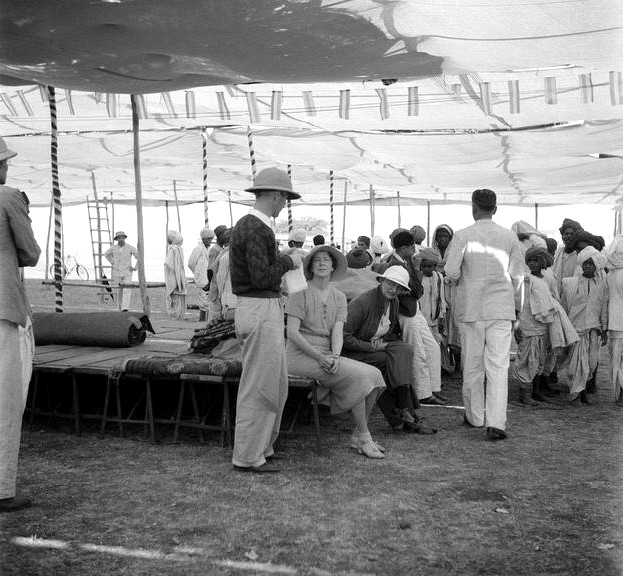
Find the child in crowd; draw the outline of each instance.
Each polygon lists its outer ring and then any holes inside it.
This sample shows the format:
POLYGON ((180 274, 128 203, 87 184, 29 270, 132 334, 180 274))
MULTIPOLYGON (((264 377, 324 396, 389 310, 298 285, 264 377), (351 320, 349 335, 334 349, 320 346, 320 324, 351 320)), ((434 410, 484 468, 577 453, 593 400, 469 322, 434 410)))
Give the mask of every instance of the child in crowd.
POLYGON ((420 253, 420 270, 422 275, 421 280, 423 291, 423 295, 420 301, 421 310, 436 340, 440 342, 440 331, 443 332, 446 312, 446 306, 443 276, 436 269, 439 259, 436 253, 431 248, 425 248, 420 253))
POLYGON ((619 406, 623 406, 623 235, 615 237, 607 252, 607 263, 608 269, 607 282, 609 295, 608 316, 608 332, 610 348, 610 362, 614 399, 619 406))
POLYGON ((542 271, 553 264, 553 258, 544 247, 533 247, 526 250, 525 261, 530 273, 524 278, 524 302, 515 329, 515 335, 518 345, 517 356, 513 364, 514 377, 519 381, 519 403, 528 406, 534 406, 545 400, 547 376, 547 360, 551 350, 548 326, 556 320, 556 305, 542 271))
POLYGON ((604 269, 606 262, 604 255, 592 246, 587 246, 577 256, 577 260, 582 270, 582 275, 562 278, 561 302, 579 336, 579 341, 572 347, 567 359, 566 364, 572 379, 570 389, 570 403, 577 407, 582 403, 589 404, 586 387, 598 364, 600 347, 606 344, 608 339, 608 289, 605 279, 599 272, 604 269))

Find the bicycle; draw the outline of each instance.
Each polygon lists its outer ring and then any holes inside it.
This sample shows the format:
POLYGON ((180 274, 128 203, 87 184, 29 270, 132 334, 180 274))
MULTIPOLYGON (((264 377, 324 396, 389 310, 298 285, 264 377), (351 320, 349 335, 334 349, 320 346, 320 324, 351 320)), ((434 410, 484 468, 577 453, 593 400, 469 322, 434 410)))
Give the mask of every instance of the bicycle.
MULTIPOLYGON (((62 279, 64 280, 71 274, 75 273, 80 280, 87 281, 89 280, 89 274, 87 268, 79 263, 78 262, 75 256, 70 255, 65 257, 63 265, 61 269, 62 279)), ((54 278, 55 270, 54 264, 52 264, 49 269, 51 277, 54 278)))

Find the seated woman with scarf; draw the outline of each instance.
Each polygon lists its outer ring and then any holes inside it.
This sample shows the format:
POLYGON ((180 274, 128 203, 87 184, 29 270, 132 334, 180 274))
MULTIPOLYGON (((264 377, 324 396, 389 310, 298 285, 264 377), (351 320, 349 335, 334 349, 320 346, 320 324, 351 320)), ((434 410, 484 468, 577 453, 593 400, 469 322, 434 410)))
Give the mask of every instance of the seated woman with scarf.
POLYGON ((347 313, 347 302, 344 294, 330 285, 330 281, 340 280, 346 272, 347 264, 345 256, 335 248, 327 245, 316 246, 304 259, 303 267, 308 283, 307 289, 290 295, 286 304, 287 322, 287 364, 289 373, 316 379, 320 385, 320 389, 329 399, 332 413, 350 412, 355 425, 349 445, 359 453, 369 458, 384 458, 384 448, 373 441, 368 426, 368 418, 378 396, 385 388, 382 373, 375 367, 340 356, 343 344, 343 328, 347 313))

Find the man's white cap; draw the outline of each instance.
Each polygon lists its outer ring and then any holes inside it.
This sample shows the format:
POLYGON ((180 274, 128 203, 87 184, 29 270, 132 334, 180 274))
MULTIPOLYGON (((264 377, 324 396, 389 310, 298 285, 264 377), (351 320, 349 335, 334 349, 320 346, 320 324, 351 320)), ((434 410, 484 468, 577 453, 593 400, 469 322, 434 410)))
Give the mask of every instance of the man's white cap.
POLYGON ((293 229, 290 233, 288 237, 288 242, 292 241, 297 242, 304 243, 306 239, 306 231, 303 229, 293 229))

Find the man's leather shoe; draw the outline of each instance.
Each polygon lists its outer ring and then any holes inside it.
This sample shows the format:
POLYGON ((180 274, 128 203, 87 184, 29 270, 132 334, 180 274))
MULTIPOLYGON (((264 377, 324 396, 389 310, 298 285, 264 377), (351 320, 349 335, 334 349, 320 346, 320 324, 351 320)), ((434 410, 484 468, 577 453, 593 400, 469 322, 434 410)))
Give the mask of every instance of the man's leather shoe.
POLYGON ((266 461, 283 461, 289 459, 289 457, 287 454, 280 452, 276 452, 269 456, 265 456, 266 461))
POLYGON ((403 425, 403 431, 409 433, 413 433, 425 435, 432 435, 437 433, 436 429, 428 426, 420 422, 412 423, 405 422, 403 425))
POLYGON ((435 397, 443 402, 448 402, 449 400, 449 398, 440 392, 433 392, 433 396, 435 396, 435 397))
POLYGON ((419 403, 422 405, 444 405, 444 402, 440 399, 434 395, 432 395, 428 397, 423 399, 419 399, 419 403))
POLYGON ((234 470, 241 472, 247 472, 259 474, 273 473, 277 473, 281 472, 281 468, 273 463, 266 462, 259 466, 252 467, 248 467, 233 465, 234 470))
POLYGON ((505 431, 494 427, 487 427, 486 434, 486 439, 489 441, 495 441, 507 439, 507 435, 505 431))
POLYGON ((0 513, 5 512, 12 512, 24 509, 29 507, 32 505, 32 501, 28 498, 15 496, 15 497, 0 499, 0 513))

